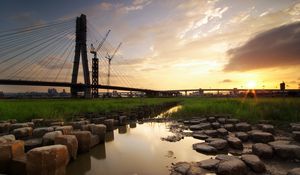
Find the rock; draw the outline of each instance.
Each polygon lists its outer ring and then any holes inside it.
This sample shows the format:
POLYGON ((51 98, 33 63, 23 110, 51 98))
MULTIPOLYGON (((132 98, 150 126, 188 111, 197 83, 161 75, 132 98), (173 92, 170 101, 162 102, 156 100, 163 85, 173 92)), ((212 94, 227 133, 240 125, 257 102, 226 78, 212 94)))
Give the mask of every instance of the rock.
POLYGON ((78 142, 76 136, 72 135, 60 135, 62 136, 57 136, 55 139, 55 144, 65 145, 67 147, 69 155, 69 157, 73 159, 74 161, 77 157, 78 146, 78 142))
POLYGON ((35 128, 33 131, 33 135, 32 133, 33 137, 43 137, 44 135, 45 134, 49 132, 51 132, 55 130, 51 127, 42 127, 40 128, 35 128))
POLYGON ((198 163, 200 167, 205 169, 212 170, 216 170, 217 167, 220 161, 221 160, 215 159, 209 159, 201 161, 198 163))
POLYGON ((246 132, 251 130, 252 129, 250 124, 246 123, 237 123, 235 126, 235 127, 237 131, 246 132))
POLYGON ((205 134, 203 134, 193 133, 192 136, 197 139, 204 140, 208 138, 210 137, 205 134))
POLYGON ((264 164, 256 155, 246 154, 244 155, 242 155, 241 158, 246 164, 249 167, 255 172, 258 173, 264 173, 266 170, 266 168, 264 164))
POLYGON ((11 123, 7 122, 2 122, 4 123, 0 123, 0 133, 9 133, 11 125, 11 123))
POLYGON ((107 118, 103 117, 96 117, 98 118, 93 118, 91 119, 91 123, 98 124, 103 124, 105 119, 107 118))
POLYGON ((218 118, 217 121, 221 124, 225 124, 226 123, 226 119, 224 118, 218 118))
POLYGON ((77 130, 81 130, 82 128, 82 126, 88 124, 84 121, 78 121, 76 122, 71 122, 68 124, 72 125, 73 129, 77 130))
POLYGON ((288 171, 287 175, 300 175, 300 168, 295 168, 293 169, 289 171, 288 171))
POLYGON ((300 131, 300 123, 292 123, 290 124, 291 126, 292 131, 300 131))
POLYGON ((268 144, 273 147, 277 145, 286 144, 290 144, 291 142, 287 140, 276 140, 278 141, 269 142, 268 144))
POLYGON ((236 137, 245 142, 246 141, 248 140, 248 134, 244 132, 236 132, 235 135, 236 137))
POLYGON ((71 126, 58 126, 60 127, 56 127, 55 130, 57 131, 61 131, 63 135, 70 135, 72 133, 73 129, 73 127, 71 126))
POLYGON ((126 125, 127 121, 127 116, 119 116, 119 124, 120 126, 125 125, 126 125))
POLYGON ((27 175, 64 175, 66 172, 66 167, 69 160, 69 157, 67 147, 63 145, 54 145, 50 146, 46 146, 33 149, 27 153, 27 159, 28 159, 26 167, 27 171, 27 175))
POLYGON ((185 122, 185 124, 196 125, 196 124, 200 124, 201 122, 202 121, 198 119, 195 119, 185 122))
POLYGON ((217 137, 218 135, 218 131, 216 130, 204 130, 204 134, 205 134, 211 137, 217 137))
POLYGON ((135 121, 131 122, 129 124, 130 129, 131 128, 136 128, 137 125, 135 121))
POLYGON ((16 140, 14 135, 10 134, 9 135, 5 135, 0 137, 0 145, 2 143, 6 143, 15 141, 16 140))
POLYGON ((43 138, 35 138, 27 140, 25 142, 25 152, 27 152, 32 149, 43 146, 43 138))
POLYGON ((231 132, 235 130, 234 125, 232 124, 225 124, 224 127, 225 129, 231 132))
POLYGON ((61 136, 62 134, 62 132, 60 131, 54 131, 46 133, 43 137, 43 145, 53 145, 55 141, 55 139, 57 136, 61 136))
POLYGON ((228 131, 224 128, 221 128, 217 129, 218 133, 222 136, 227 136, 228 135, 228 131))
POLYGON ((242 150, 243 149, 243 145, 240 139, 236 137, 228 137, 227 139, 229 146, 235 149, 242 150))
POLYGON ((296 141, 300 142, 300 131, 293 131, 292 134, 293 132, 293 137, 296 141))
POLYGON ((98 125, 93 125, 91 126, 91 130, 92 134, 100 136, 99 137, 99 139, 102 144, 105 140, 106 129, 106 125, 102 124, 96 124, 98 125))
POLYGON ((187 172, 186 175, 204 175, 208 172, 207 171, 203 169, 198 166, 192 165, 187 172))
POLYGON ((266 144, 262 143, 255 143, 257 144, 253 144, 252 147, 252 153, 260 157, 260 158, 269 159, 273 157, 273 151, 272 147, 266 144))
POLYGON ((45 125, 44 119, 32 119, 31 122, 33 122, 35 127, 41 127, 45 125))
POLYGON ((27 127, 28 127, 30 126, 26 123, 13 123, 15 124, 11 124, 10 127, 10 131, 13 131, 15 129, 27 127))
POLYGON ((274 143, 272 146, 276 155, 281 158, 284 159, 296 159, 294 158, 300 159, 300 146, 296 145, 288 144, 278 144, 274 145, 274 143))
POLYGON ((227 148, 228 144, 226 140, 222 139, 217 139, 213 141, 212 141, 207 145, 212 146, 218 150, 223 150, 227 148))
POLYGON ((218 122, 215 122, 211 123, 211 124, 214 129, 216 129, 220 128, 220 123, 218 122))
POLYGON ((193 149, 197 151, 198 152, 208 154, 215 154, 217 153, 217 149, 211 146, 210 146, 206 143, 195 143, 197 144, 193 144, 193 149))
POLYGON ((14 129, 12 133, 15 135, 16 139, 24 139, 31 136, 32 134, 33 129, 30 127, 24 127, 22 128, 14 129))
POLYGON ((10 169, 9 172, 10 175, 18 175, 23 174, 21 175, 26 175, 26 170, 27 158, 24 154, 24 156, 15 158, 11 160, 9 168, 10 169))
POLYGON ((209 123, 201 123, 196 125, 192 125, 188 128, 193 131, 195 130, 199 130, 210 129, 211 128, 211 124, 209 123))
POLYGON ((274 131, 274 126, 270 124, 259 124, 258 127, 260 129, 264 132, 268 132, 274 134, 275 130, 274 131))
POLYGON ((216 118, 214 117, 208 117, 208 119, 207 120, 212 123, 213 122, 217 121, 216 120, 216 118))
POLYGON ((24 142, 19 140, 16 140, 14 141, 0 144, 0 173, 8 173, 9 169, 10 162, 15 158, 22 157, 25 155, 24 150, 24 142))
POLYGON ((178 135, 174 135, 161 138, 161 140, 171 142, 176 142, 181 140, 182 138, 183 140, 183 136, 176 134, 178 135))
POLYGON ((237 157, 224 154, 219 154, 214 158, 221 161, 226 161, 236 159, 240 160, 237 158, 237 157))
POLYGON ((72 135, 75 135, 77 139, 78 143, 78 151, 82 153, 87 152, 90 150, 91 141, 92 137, 92 135, 90 131, 74 131, 73 130, 72 135))
POLYGON ((226 119, 226 123, 233 124, 235 124, 239 122, 239 120, 237 119, 226 119))
POLYGON ((257 132, 253 132, 251 135, 251 138, 253 142, 258 143, 266 143, 274 141, 274 137, 271 133, 265 132, 255 131, 257 132))
POLYGON ((174 170, 179 173, 184 174, 186 174, 189 169, 191 166, 189 163, 185 162, 178 162, 180 163, 176 163, 174 166, 174 170))
POLYGON ((114 129, 114 119, 108 119, 104 120, 104 123, 106 126, 107 131, 113 131, 114 129))
POLYGON ((244 162, 238 159, 233 159, 231 160, 225 161, 221 161, 217 169, 217 174, 222 175, 243 175, 247 174, 247 168, 244 162))

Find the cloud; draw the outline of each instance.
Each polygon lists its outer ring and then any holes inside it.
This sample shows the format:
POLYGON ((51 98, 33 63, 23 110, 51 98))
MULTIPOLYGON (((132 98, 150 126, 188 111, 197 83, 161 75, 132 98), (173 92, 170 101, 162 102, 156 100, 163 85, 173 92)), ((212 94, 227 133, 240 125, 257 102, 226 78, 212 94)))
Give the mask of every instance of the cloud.
POLYGON ((234 82, 230 79, 225 79, 220 82, 222 83, 229 83, 234 82))
POLYGON ((37 18, 30 12, 25 12, 23 13, 17 13, 17 14, 10 17, 10 19, 18 23, 20 23, 28 25, 36 25, 43 24, 46 22, 42 20, 37 18))
POLYGON ((243 45, 237 48, 231 49, 227 52, 230 58, 229 63, 225 66, 224 71, 247 71, 257 69, 276 67, 287 66, 291 66, 300 65, 300 51, 299 47, 300 43, 300 22, 297 22, 281 26, 264 32, 257 35, 253 38, 249 40, 243 45))

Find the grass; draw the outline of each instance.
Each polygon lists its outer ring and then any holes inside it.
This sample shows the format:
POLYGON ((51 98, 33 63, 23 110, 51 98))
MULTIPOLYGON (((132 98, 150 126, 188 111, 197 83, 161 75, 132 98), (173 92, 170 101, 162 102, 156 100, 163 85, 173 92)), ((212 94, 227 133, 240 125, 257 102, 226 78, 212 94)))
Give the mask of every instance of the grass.
POLYGON ((155 105, 173 101, 181 101, 182 107, 178 112, 172 114, 173 117, 188 118, 209 114, 232 114, 234 117, 247 120, 251 122, 256 122, 259 120, 270 120, 292 122, 300 121, 300 98, 262 98, 252 99, 230 98, 138 98, 134 99, 99 99, 95 100, 81 99, 46 99, 16 100, 0 100, 0 119, 16 119, 20 121, 25 121, 34 118, 68 118, 74 115, 89 112, 95 112, 108 113, 112 111, 126 111, 142 105, 155 105))
POLYGON ((155 98, 140 98, 136 99, 98 99, 94 100, 84 99, 40 99, 18 100, 0 100, 0 120, 12 119, 16 119, 19 121, 27 121, 33 118, 44 118, 63 119, 67 119, 74 115, 89 112, 95 112, 108 113, 114 111, 126 111, 137 107, 143 105, 150 105, 161 104, 165 102, 175 101, 177 99, 155 98))
POLYGON ((186 98, 182 100, 182 109, 178 112, 173 114, 174 117, 189 118, 196 116, 210 114, 232 114, 236 118, 247 120, 251 122, 256 122, 259 120, 269 120, 282 121, 293 122, 300 121, 300 98, 259 98, 255 99, 251 98, 246 99, 238 98, 186 98))

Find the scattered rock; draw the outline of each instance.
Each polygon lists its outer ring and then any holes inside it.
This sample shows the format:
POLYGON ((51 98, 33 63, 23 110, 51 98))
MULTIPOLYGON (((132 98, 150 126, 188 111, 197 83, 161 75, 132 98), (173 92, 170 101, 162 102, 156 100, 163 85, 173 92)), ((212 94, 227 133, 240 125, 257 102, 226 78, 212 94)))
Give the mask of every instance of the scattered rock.
POLYGON ((24 139, 31 136, 32 134, 33 129, 30 127, 21 127, 23 128, 14 129, 12 133, 15 135, 16 139, 24 139))
POLYGON ((183 140, 183 136, 179 135, 171 135, 173 136, 169 136, 161 138, 161 140, 171 142, 176 142, 181 140, 182 138, 183 140))
POLYGON ((252 141, 258 143, 266 143, 274 141, 274 137, 271 133, 265 132, 256 131, 252 133, 251 136, 252 141))
POLYGON ((72 135, 75 135, 77 139, 78 143, 78 151, 82 153, 87 152, 90 150, 91 141, 92 137, 92 135, 90 131, 74 131, 73 130, 72 135))
POLYGON ((200 123, 202 124, 192 125, 190 126, 190 130, 194 131, 195 130, 199 130, 210 129, 211 128, 211 124, 209 123, 200 123))
POLYGON ((13 123, 15 124, 11 124, 10 127, 10 131, 13 131, 15 129, 27 127, 28 127, 30 126, 26 123, 13 123))
POLYGON ((212 146, 218 150, 223 150, 227 148, 228 146, 228 144, 226 140, 222 139, 217 139, 208 143, 209 146, 212 146))
POLYGON ((106 125, 102 124, 96 124, 98 125, 93 125, 91 126, 91 130, 92 134, 97 135, 98 135, 101 143, 103 143, 105 140, 106 129, 106 125))
POLYGON ((211 146, 206 143, 195 143, 197 144, 193 144, 193 149, 197 151, 198 152, 208 154, 215 154, 217 153, 217 149, 211 146))
POLYGON ((251 130, 252 129, 250 124, 246 123, 239 123, 235 125, 235 127, 237 131, 246 132, 251 130))
POLYGON ((225 124, 226 123, 226 119, 224 118, 218 118, 217 121, 221 124, 225 124))
POLYGON ((213 122, 217 121, 216 120, 216 118, 214 117, 208 117, 208 119, 207 120, 212 123, 213 122))
POLYGON ((274 134, 275 133, 274 126, 270 124, 259 124, 258 127, 260 129, 264 132, 268 132, 274 134))
POLYGON ((245 142, 246 141, 248 140, 248 134, 244 132, 236 132, 235 135, 236 137, 245 142))
POLYGON ((248 166, 255 172, 258 173, 264 173, 266 170, 266 168, 264 164, 256 155, 246 154, 244 155, 242 155, 241 158, 246 164, 248 166))
POLYGON ((231 132, 235 130, 234 125, 232 124, 225 124, 224 127, 225 129, 231 132))
POLYGON ((273 157, 273 150, 271 146, 267 144, 261 143, 257 143, 252 145, 252 150, 253 154, 254 154, 260 157, 260 158, 269 159, 273 157))
POLYGON ((207 171, 203 169, 198 166, 192 165, 188 170, 186 174, 187 175, 204 175, 208 172, 207 171))
POLYGON ((0 145, 2 143, 6 143, 15 141, 16 140, 14 135, 10 134, 9 135, 5 135, 0 137, 0 145))
POLYGON ((25 142, 25 151, 27 152, 32 149, 39 147, 41 147, 43 144, 43 138, 35 138, 27 140, 25 142))
POLYGON ((60 127, 56 127, 55 130, 57 131, 61 131, 64 135, 68 135, 71 134, 72 130, 73 132, 73 127, 71 126, 58 126, 60 127))
POLYGON ((2 122, 4 123, 0 123, 0 133, 9 133, 10 127, 11 127, 11 123, 7 122, 2 122))
POLYGON ((295 168, 291 170, 286 174, 289 175, 300 175, 300 168, 295 168))
POLYGON ((69 157, 75 160, 77 157, 78 146, 78 142, 76 136, 72 135, 60 135, 62 136, 57 136, 55 139, 55 144, 58 144, 67 146, 68 151, 69 155, 69 157))
POLYGON ((106 126, 107 131, 113 131, 114 129, 114 119, 108 119, 104 120, 104 123, 106 126))
POLYGON ((239 121, 239 119, 226 119, 226 123, 233 124, 237 124, 239 121))
POLYGON ((25 153, 24 152, 24 142, 19 140, 16 140, 14 141, 0 144, 0 172, 3 173, 8 173, 10 162, 11 164, 12 159, 20 157, 23 157, 25 153))
POLYGON ((45 134, 49 132, 51 132, 55 130, 51 127, 41 127, 39 128, 35 128, 33 131, 33 135, 32 133, 33 137, 43 137, 44 135, 45 134))
POLYGON ((272 144, 272 146, 276 155, 281 158, 284 159, 292 159, 296 158, 300 159, 300 146, 296 145, 288 144, 272 144))
POLYGON ((204 134, 205 134, 211 137, 217 137, 218 135, 218 131, 216 130, 204 130, 204 134))
POLYGON ((237 157, 224 154, 219 154, 214 158, 221 161, 226 161, 234 159, 239 159, 237 157))
POLYGON ((193 133, 192 136, 197 139, 204 140, 208 138, 210 137, 205 134, 195 133, 193 133))
POLYGON ((222 136, 227 136, 228 135, 228 131, 224 128, 221 128, 217 129, 218 133, 222 136))
POLYGON ((293 137, 296 141, 300 142, 300 131, 293 131, 292 134, 293 132, 293 137))
POLYGON ((61 136, 62 134, 62 132, 60 131, 54 131, 46 133, 43 137, 43 145, 53 145, 55 141, 55 139, 57 136, 61 136))
POLYGON ((186 174, 189 169, 191 166, 189 163, 185 162, 178 162, 180 163, 176 163, 174 166, 174 170, 179 173, 184 174, 186 174))
POLYGON ((221 160, 215 159, 209 159, 201 161, 198 163, 200 167, 205 169, 212 170, 216 170, 218 165, 220 161, 221 160))
POLYGON ((232 136, 228 137, 227 139, 229 146, 235 149, 242 150, 243 149, 243 145, 240 139, 236 137, 230 137, 232 136))
POLYGON ((218 122, 215 122, 211 123, 211 124, 214 129, 216 129, 220 128, 220 123, 218 122))
POLYGON ((225 161, 221 161, 218 166, 217 170, 217 174, 222 175, 245 175, 247 171, 247 168, 244 162, 238 159, 230 159, 232 160, 225 161))

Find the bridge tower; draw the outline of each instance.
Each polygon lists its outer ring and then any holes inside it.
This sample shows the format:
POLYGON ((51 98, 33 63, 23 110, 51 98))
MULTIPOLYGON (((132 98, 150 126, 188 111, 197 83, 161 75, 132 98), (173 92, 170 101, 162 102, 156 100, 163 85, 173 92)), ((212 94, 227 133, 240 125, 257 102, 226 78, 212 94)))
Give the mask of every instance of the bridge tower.
POLYGON ((77 97, 78 92, 83 91, 85 97, 89 98, 91 94, 90 83, 90 78, 88 65, 87 52, 86 37, 87 39, 86 20, 86 15, 82 14, 81 15, 81 16, 76 18, 76 34, 75 53, 73 65, 72 79, 71 82, 72 84, 71 89, 71 93, 72 97, 77 97), (80 56, 81 54, 83 70, 84 82, 84 86, 78 86, 77 83, 79 67, 80 60, 80 56))

